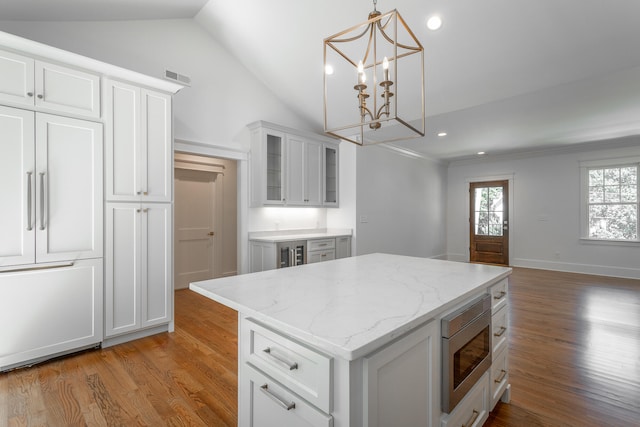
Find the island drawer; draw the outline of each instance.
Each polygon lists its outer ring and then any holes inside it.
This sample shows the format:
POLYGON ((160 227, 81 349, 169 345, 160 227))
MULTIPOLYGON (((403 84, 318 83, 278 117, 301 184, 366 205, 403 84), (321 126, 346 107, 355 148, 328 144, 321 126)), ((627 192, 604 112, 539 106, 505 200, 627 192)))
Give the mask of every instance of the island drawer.
POLYGON ((319 250, 335 249, 335 239, 325 239, 307 240, 307 252, 319 250))
POLYGON ((505 350, 494 356, 491 371, 491 407, 492 409, 504 392, 508 384, 509 377, 508 374, 508 351, 505 350))
POLYGON ((496 313, 492 315, 492 350, 494 355, 498 354, 501 351, 507 346, 508 330, 508 310, 505 306, 496 313))
POLYGON ((272 377, 286 387, 323 411, 329 414, 332 410, 332 391, 331 387, 332 369, 332 358, 285 336, 252 319, 246 318, 242 320, 242 336, 247 341, 242 344, 243 359, 250 364, 272 377))
POLYGON ((250 407, 251 425, 255 427, 264 426, 294 426, 333 427, 333 418, 329 415, 323 413, 315 408, 268 376, 250 367, 246 368, 249 398, 247 403, 250 407))
POLYGON ((481 427, 488 417, 489 411, 489 404, 488 400, 489 396, 488 384, 489 374, 485 373, 465 397, 450 414, 444 415, 441 419, 441 427, 457 427, 461 426, 474 427, 481 427))
POLYGON ((495 313, 501 308, 507 305, 508 295, 508 278, 505 278, 499 282, 491 287, 490 291, 492 298, 492 312, 495 313))

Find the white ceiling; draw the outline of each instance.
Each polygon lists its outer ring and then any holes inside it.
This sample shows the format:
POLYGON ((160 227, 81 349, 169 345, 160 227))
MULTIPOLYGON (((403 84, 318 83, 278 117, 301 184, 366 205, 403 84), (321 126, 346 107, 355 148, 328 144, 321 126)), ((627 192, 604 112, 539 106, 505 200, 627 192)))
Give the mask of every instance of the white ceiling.
MULTIPOLYGON (((640 0, 437 0, 378 0, 377 8, 383 12, 397 8, 425 48, 427 137, 397 144, 430 157, 452 160, 475 156, 476 151, 486 151, 489 156, 504 153, 530 151, 640 134, 640 0), (425 28, 426 17, 439 13, 445 22, 441 30, 432 33, 425 28), (446 130, 448 137, 439 138, 434 134, 446 130)), ((371 0, 270 0, 1 0, 0 8, 1 19, 40 20, 94 20, 184 18, 192 17, 289 105, 307 119, 315 131, 322 131, 322 71, 323 39, 366 19, 373 6, 371 0)), ((353 93, 344 102, 354 102, 353 93)))

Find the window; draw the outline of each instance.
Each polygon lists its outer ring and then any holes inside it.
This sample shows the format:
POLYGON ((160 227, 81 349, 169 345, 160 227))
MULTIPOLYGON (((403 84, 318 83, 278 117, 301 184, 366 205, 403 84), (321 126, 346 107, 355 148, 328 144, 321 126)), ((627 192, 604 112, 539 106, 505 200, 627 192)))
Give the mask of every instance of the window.
POLYGON ((638 233, 639 189, 639 164, 615 164, 611 161, 610 164, 597 164, 583 165, 583 196, 586 201, 586 226, 583 225, 583 237, 588 239, 601 240, 628 241, 635 242, 639 241, 638 233))

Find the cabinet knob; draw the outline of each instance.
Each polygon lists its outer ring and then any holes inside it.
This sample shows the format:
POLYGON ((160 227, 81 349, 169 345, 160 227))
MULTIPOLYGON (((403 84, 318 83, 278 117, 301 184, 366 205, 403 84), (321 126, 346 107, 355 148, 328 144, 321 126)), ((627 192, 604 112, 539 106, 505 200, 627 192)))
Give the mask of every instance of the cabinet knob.
POLYGON ((38 94, 37 97, 39 99, 43 99, 43 95, 42 94, 38 94))
POLYGON ((213 236, 216 234, 212 231, 210 232, 208 232, 208 236, 213 236))
POLYGON ((33 97, 34 93, 33 95, 33 92, 27 92, 27 96, 32 97, 33 97))

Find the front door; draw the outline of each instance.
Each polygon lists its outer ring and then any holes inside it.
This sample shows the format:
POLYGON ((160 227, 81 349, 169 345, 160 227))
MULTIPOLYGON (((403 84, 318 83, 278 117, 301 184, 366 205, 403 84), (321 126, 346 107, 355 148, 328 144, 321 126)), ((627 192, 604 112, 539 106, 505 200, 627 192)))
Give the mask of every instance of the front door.
POLYGON ((508 181, 475 182, 470 184, 470 262, 509 265, 508 246, 509 221, 508 210, 508 181))

